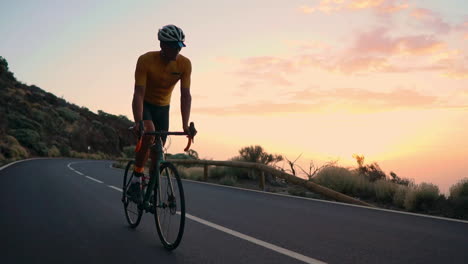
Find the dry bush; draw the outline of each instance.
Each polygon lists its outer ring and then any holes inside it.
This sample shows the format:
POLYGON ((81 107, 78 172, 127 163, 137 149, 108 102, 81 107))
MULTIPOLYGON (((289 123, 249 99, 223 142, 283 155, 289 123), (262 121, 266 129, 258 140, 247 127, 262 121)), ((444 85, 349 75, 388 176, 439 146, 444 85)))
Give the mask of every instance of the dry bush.
POLYGON ((429 211, 434 208, 435 204, 439 197, 439 188, 435 185, 430 183, 426 183, 422 182, 424 183, 419 184, 414 188, 409 189, 407 193, 405 198, 404 205, 405 209, 409 211, 429 211))

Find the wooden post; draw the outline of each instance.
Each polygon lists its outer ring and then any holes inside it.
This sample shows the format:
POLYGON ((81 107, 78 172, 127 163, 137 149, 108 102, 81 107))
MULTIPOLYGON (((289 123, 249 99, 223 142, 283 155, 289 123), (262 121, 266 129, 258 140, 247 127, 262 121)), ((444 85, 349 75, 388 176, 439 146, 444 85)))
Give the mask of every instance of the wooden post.
POLYGON ((208 169, 208 165, 206 163, 204 166, 204 181, 207 182, 208 180, 209 173, 208 169))
POLYGON ((259 180, 259 186, 260 190, 264 191, 265 189, 265 174, 263 170, 259 170, 258 172, 259 180))

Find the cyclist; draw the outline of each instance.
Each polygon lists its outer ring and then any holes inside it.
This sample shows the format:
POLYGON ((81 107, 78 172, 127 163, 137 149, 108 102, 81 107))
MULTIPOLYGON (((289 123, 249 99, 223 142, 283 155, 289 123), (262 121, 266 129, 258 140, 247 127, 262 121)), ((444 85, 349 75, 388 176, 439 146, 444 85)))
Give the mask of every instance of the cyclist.
MULTIPOLYGON (((160 51, 151 51, 141 55, 138 59, 135 72, 135 83, 132 107, 135 123, 133 130, 136 135, 139 131, 139 122, 143 120, 145 132, 159 130, 168 131, 169 125, 169 113, 171 94, 176 84, 180 79, 182 125, 184 132, 188 133, 188 123, 190 115, 191 105, 190 80, 191 80, 191 63, 189 59, 179 53, 182 47, 187 47, 184 43, 186 37, 181 29, 174 25, 167 25, 158 30, 158 39, 160 42, 160 51)), ((149 146, 154 142, 154 137, 145 136, 140 151, 135 154, 134 176, 131 185, 128 191, 129 196, 138 201, 142 201, 140 181, 144 171, 144 166, 148 159, 148 152, 149 146)), ((157 160, 156 153, 151 153, 152 163, 157 160)), ((165 143, 166 137, 163 137, 163 144, 165 143)))

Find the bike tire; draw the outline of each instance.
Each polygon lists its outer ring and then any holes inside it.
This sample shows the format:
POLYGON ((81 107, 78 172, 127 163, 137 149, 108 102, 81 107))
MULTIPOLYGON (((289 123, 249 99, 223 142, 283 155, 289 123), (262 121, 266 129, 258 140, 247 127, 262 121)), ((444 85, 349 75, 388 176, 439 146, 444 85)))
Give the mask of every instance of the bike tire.
POLYGON ((126 194, 129 187, 131 185, 132 179, 134 176, 133 171, 133 167, 134 161, 129 161, 127 164, 124 175, 123 180, 122 196, 122 200, 124 207, 125 216, 128 223, 131 228, 136 228, 139 224, 142 218, 143 210, 138 208, 138 204, 132 201, 126 194))
POLYGON ((155 219, 158 235, 164 247, 169 250, 174 250, 180 243, 184 232, 185 220, 185 198, 181 179, 176 168, 172 163, 165 162, 160 165, 160 179, 159 183, 160 187, 156 186, 154 190, 155 219), (173 219, 175 224, 171 226, 171 222, 173 219), (161 193, 157 191, 161 189, 161 193))

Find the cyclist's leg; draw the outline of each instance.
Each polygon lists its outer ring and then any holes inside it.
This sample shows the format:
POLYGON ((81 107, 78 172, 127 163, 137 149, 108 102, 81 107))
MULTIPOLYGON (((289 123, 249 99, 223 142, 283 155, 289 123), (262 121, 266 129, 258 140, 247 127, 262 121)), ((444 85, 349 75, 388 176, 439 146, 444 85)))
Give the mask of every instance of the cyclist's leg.
MULTIPOLYGON (((167 131, 168 131, 169 127, 169 114, 170 106, 168 105, 166 106, 159 106, 154 108, 153 115, 153 121, 158 130, 167 131)), ((162 137, 163 145, 165 144, 167 136, 163 136, 165 137, 162 137)))
MULTIPOLYGON (((168 131, 169 125, 169 105, 167 106, 159 106, 148 104, 148 109, 150 109, 153 122, 156 130, 168 131)), ((153 168, 155 164, 159 157, 157 157, 157 153, 155 153, 151 149, 151 156, 152 164, 151 168, 153 168)), ((164 136, 163 138, 162 136, 163 146, 164 146, 166 140, 166 136, 164 136)))
MULTIPOLYGON (((149 149, 149 148, 154 141, 154 136, 145 136, 143 139, 142 145, 140 151, 135 154, 135 172, 139 172, 141 173, 148 159, 149 149)), ((143 118, 145 130, 145 132, 155 131, 155 127, 153 121, 153 117, 151 109, 145 101, 143 108, 143 118)))

